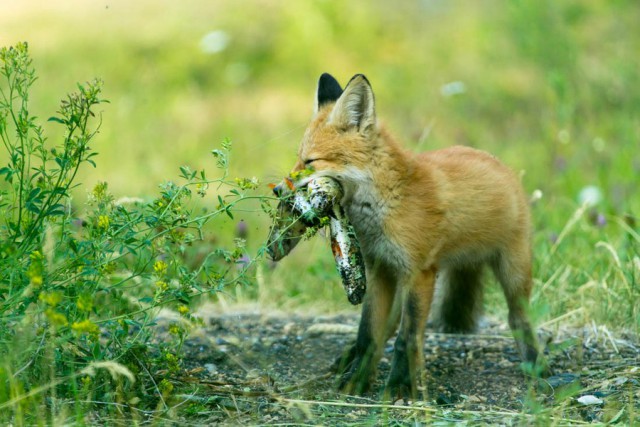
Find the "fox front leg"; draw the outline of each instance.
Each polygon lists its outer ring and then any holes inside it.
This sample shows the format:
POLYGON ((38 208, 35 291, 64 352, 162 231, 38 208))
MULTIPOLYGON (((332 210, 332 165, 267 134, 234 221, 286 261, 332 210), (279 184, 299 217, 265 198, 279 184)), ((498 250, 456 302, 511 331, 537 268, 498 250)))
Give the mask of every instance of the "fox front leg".
POLYGON ((390 314, 396 290, 396 283, 393 277, 389 275, 384 267, 380 267, 367 270, 369 284, 364 299, 361 318, 357 336, 355 343, 344 352, 334 363, 333 368, 339 375, 338 382, 339 389, 348 394, 362 394, 370 388, 371 379, 374 375, 390 330, 395 326, 394 316, 390 314))
POLYGON ((385 391, 385 398, 393 400, 404 398, 417 398, 417 381, 421 376, 424 366, 423 346, 424 332, 433 296, 435 281, 435 270, 426 270, 418 273, 410 286, 402 291, 402 314, 400 328, 394 347, 394 353, 390 372, 385 391))

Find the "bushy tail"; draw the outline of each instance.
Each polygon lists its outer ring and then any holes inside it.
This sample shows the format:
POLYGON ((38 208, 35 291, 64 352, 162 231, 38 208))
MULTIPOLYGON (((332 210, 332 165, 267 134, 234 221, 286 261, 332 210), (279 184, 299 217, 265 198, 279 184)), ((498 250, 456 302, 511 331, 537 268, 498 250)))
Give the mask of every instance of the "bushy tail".
POLYGON ((482 297, 483 293, 481 280, 482 270, 482 265, 474 265, 441 270, 438 275, 434 300, 432 306, 430 320, 435 327, 442 332, 453 333, 465 333, 474 331, 482 306, 482 297))

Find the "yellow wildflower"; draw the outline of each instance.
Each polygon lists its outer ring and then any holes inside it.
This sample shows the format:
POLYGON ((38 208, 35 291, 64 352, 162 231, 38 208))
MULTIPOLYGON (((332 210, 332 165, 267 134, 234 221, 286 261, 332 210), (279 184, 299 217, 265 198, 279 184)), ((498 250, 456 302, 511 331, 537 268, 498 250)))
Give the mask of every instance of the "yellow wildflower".
POLYGON ((45 314, 47 318, 52 325, 59 326, 65 326, 69 323, 65 315, 56 311, 52 308, 48 308, 45 312, 45 314))
POLYGON ((259 185, 259 180, 255 177, 251 177, 253 178, 235 178, 235 181, 238 186, 242 189, 256 189, 259 185))
POLYGON ((30 265, 27 274, 30 280, 30 284, 35 288, 41 287, 43 283, 43 279, 42 274, 44 269, 43 264, 44 258, 41 252, 36 250, 30 253, 30 265))
POLYGON ((168 267, 167 263, 161 260, 157 260, 154 264, 154 270, 157 274, 161 275, 165 274, 168 267))
POLYGON ((62 301, 63 297, 62 293, 58 291, 53 291, 55 292, 44 292, 39 295, 39 299, 51 307, 55 307, 56 306, 62 301))
POLYGON ((97 224, 98 228, 106 229, 109 227, 110 221, 109 217, 106 215, 100 215, 98 218, 97 224))
POLYGON ((208 188, 208 184, 206 183, 200 183, 196 184, 197 193, 199 196, 204 197, 208 188))
POLYGON ((82 380, 80 380, 83 387, 84 388, 86 388, 90 386, 92 382, 92 378, 88 375, 85 376, 80 379, 82 380))
POLYGON ((108 183, 104 182, 99 182, 94 188, 92 192, 93 197, 98 200, 100 200, 104 199, 107 194, 108 183))
POLYGON ((295 181, 299 180, 312 174, 314 170, 310 167, 308 167, 302 170, 296 171, 295 171, 290 174, 291 179, 295 181))
POLYGON ((158 289, 163 292, 167 290, 169 287, 169 286, 166 282, 162 281, 156 281, 156 283, 155 284, 158 289))
POLYGON ((84 294, 79 296, 76 302, 76 305, 79 310, 87 312, 91 311, 93 308, 93 299, 90 295, 84 294))
POLYGON ((177 309, 180 314, 185 315, 190 311, 188 306, 184 305, 182 305, 178 306, 178 309, 177 309))
POLYGON ((85 334, 98 335, 99 333, 99 329, 97 325, 90 320, 88 319, 78 322, 74 322, 71 327, 76 333, 80 334, 87 333, 85 334))
POLYGON ((43 280, 42 276, 33 274, 30 279, 30 283, 33 287, 38 288, 42 286, 43 280))
POLYGON ((159 387, 162 392, 164 396, 166 396, 172 392, 174 388, 173 384, 165 379, 164 379, 160 382, 159 387))

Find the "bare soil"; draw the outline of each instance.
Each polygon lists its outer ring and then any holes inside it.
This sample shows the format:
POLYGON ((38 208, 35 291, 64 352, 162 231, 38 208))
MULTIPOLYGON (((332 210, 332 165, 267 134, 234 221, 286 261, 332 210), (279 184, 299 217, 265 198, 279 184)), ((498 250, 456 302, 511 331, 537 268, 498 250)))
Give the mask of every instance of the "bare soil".
POLYGON ((338 394, 329 367, 346 346, 354 340, 358 321, 358 315, 312 316, 236 313, 212 317, 185 342, 185 375, 180 379, 192 393, 183 396, 189 406, 187 424, 370 425, 446 423, 461 421, 505 424, 537 423, 541 420, 564 424, 599 421, 628 423, 640 418, 640 345, 637 337, 621 334, 615 337, 603 326, 568 330, 543 332, 547 355, 555 375, 540 383, 523 375, 512 337, 504 323, 485 321, 476 335, 452 335, 435 333, 428 328, 425 339, 425 373, 420 402, 384 402, 381 397, 392 356, 393 340, 385 348, 373 389, 367 395, 355 397, 338 394))

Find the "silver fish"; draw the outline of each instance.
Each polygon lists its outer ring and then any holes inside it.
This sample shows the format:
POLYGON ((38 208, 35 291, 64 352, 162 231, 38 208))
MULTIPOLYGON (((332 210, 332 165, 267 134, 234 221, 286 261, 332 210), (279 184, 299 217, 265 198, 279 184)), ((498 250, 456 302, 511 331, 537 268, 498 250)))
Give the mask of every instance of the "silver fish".
POLYGON ((364 262, 355 232, 339 202, 342 196, 342 189, 339 183, 333 179, 326 177, 320 177, 311 180, 303 186, 294 188, 293 193, 281 194, 281 200, 278 209, 279 213, 271 229, 270 236, 267 249, 272 259, 278 260, 287 255, 298 243, 309 227, 320 228, 324 219, 329 218, 329 224, 332 250, 337 268, 349 301, 355 305, 361 303, 366 291, 366 275, 364 262))

